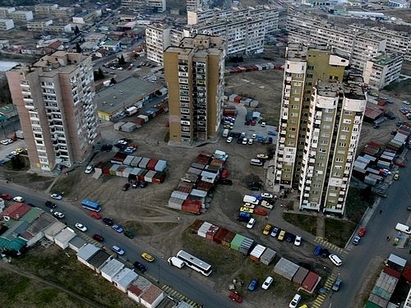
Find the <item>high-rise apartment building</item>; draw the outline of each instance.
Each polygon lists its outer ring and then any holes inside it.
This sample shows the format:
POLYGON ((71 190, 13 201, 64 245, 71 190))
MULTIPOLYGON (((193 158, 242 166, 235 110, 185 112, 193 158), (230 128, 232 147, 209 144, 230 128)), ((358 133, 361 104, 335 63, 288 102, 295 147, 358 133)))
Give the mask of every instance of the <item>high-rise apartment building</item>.
POLYGON ((362 86, 362 78, 357 76, 348 78, 346 68, 349 64, 348 56, 330 48, 321 46, 307 48, 299 44, 289 44, 286 50, 286 60, 284 74, 284 80, 279 128, 279 137, 277 141, 277 150, 275 158, 275 185, 290 188, 298 189, 300 193, 300 209, 306 209, 343 214, 354 157, 358 144, 366 101, 362 86))
POLYGON ((6 73, 13 102, 16 106, 27 146, 31 169, 42 171, 51 171, 58 163, 69 166, 76 162, 82 162, 90 153, 99 136, 98 127, 97 106, 94 100, 95 93, 93 77, 93 68, 91 57, 76 53, 57 51, 50 55, 45 56, 31 66, 19 66, 6 73))
POLYGON ((164 51, 164 66, 165 78, 168 86, 169 108, 169 120, 170 142, 177 144, 191 145, 198 142, 206 141, 216 136, 222 119, 224 98, 224 60, 225 54, 224 41, 218 37, 206 35, 195 35, 197 36, 182 39, 179 47, 171 46, 164 51))

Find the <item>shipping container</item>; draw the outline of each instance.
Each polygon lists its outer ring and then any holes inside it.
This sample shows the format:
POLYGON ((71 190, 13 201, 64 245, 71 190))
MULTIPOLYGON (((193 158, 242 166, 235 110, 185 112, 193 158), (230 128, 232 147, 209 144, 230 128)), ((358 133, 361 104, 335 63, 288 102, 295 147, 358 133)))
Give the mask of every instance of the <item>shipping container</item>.
POLYGON ((185 212, 186 212, 198 215, 201 214, 202 204, 197 200, 185 200, 185 201, 182 206, 182 210, 185 212))
POLYGON ((173 191, 170 198, 168 202, 168 207, 172 208, 173 209, 181 210, 182 209, 182 205, 187 198, 189 194, 177 191, 173 191))
POLYGON ((113 125, 114 129, 114 130, 119 131, 121 130, 121 127, 126 123, 124 122, 118 122, 113 125))
POLYGON ((157 159, 150 159, 150 160, 147 165, 146 168, 146 169, 151 170, 155 170, 155 167, 158 161, 157 159))
POLYGON ((132 155, 129 155, 124 159, 123 164, 124 165, 131 165, 132 160, 136 157, 132 155))
POLYGON ((110 168, 109 174, 113 176, 117 175, 116 174, 117 169, 122 165, 117 164, 113 164, 110 168))
POLYGON ((153 181, 152 179, 156 172, 152 170, 148 170, 148 171, 144 176, 144 181, 150 183, 154 182, 153 181))
POLYGON ((130 164, 130 165, 134 167, 138 167, 139 162, 141 161, 142 157, 139 157, 138 156, 134 157, 134 158, 130 164))
POLYGON ((197 219, 189 226, 189 230, 191 234, 197 234, 198 230, 204 222, 203 220, 197 219))
MULTIPOLYGON (((206 236, 206 240, 207 239, 211 241, 213 241, 213 239, 215 235, 218 231, 220 227, 215 225, 212 225, 207 232, 206 236)), ((200 205, 201 207, 201 203, 200 201, 200 205)))
POLYGON ((292 282, 297 283, 295 284, 301 285, 308 274, 309 272, 310 271, 305 268, 300 266, 299 268, 292 279, 292 282))
POLYGON ((166 174, 162 172, 156 172, 154 176, 153 177, 153 183, 159 184, 164 182, 166 177, 166 174))
POLYGON ((119 177, 122 177, 123 172, 126 168, 126 166, 122 165, 121 165, 117 168, 116 173, 115 175, 119 177))
POLYGON ((148 122, 149 121, 149 117, 146 115, 139 115, 136 117, 144 120, 144 122, 148 122))
POLYGON ((236 235, 237 234, 231 231, 228 231, 226 235, 223 237, 222 241, 222 245, 227 247, 230 248, 231 242, 236 235))
POLYGON ((139 174, 137 176, 137 180, 140 182, 144 181, 144 178, 146 174, 149 171, 146 169, 140 169, 139 174))
POLYGON ((313 293, 321 278, 319 275, 311 271, 310 271, 304 280, 301 286, 304 290, 310 294, 312 294, 313 293))
POLYGON ((250 253, 250 259, 254 260, 255 261, 259 261, 260 259, 260 258, 266 249, 266 247, 259 244, 257 244, 250 253))
POLYGON ((124 160, 124 159, 129 155, 125 153, 117 152, 113 158, 111 159, 111 163, 116 164, 122 164, 124 160))
POLYGON ((145 120, 141 118, 136 118, 132 121, 135 123, 137 128, 138 128, 144 125, 145 124, 145 120))
POLYGON ((200 237, 206 238, 206 236, 207 232, 212 225, 211 223, 205 221, 201 227, 199 229, 197 233, 200 237))
POLYGON ((156 164, 154 169, 155 171, 164 172, 167 168, 167 162, 164 160, 158 160, 157 164, 156 164))
POLYGON ((127 123, 121 126, 121 131, 128 132, 133 132, 137 127, 135 123, 131 122, 127 122, 127 123))
POLYGON ((250 252, 253 248, 255 243, 253 239, 247 238, 245 237, 239 248, 239 252, 246 256, 249 255, 250 252))
POLYGON ((148 163, 150 160, 150 158, 143 157, 139 163, 138 167, 141 168, 148 169, 146 168, 148 163))
POLYGON ((228 230, 224 228, 220 227, 216 233, 213 238, 213 241, 217 243, 218 244, 222 244, 223 239, 224 237, 228 232, 228 230))
POLYGON ((282 276, 290 281, 291 281, 297 271, 299 267, 298 265, 288 260, 283 257, 281 257, 281 258, 274 267, 274 272, 282 276))
POLYGON ((122 177, 127 178, 127 180, 130 174, 133 169, 134 168, 128 167, 126 167, 123 172, 122 175, 122 177))
POLYGON ((230 248, 234 250, 238 251, 242 242, 244 241, 245 237, 239 234, 236 234, 232 240, 230 244, 230 248))
POLYGON ((268 266, 269 265, 270 265, 273 260, 274 260, 276 256, 276 252, 270 248, 267 248, 261 256, 260 258, 260 262, 268 266))

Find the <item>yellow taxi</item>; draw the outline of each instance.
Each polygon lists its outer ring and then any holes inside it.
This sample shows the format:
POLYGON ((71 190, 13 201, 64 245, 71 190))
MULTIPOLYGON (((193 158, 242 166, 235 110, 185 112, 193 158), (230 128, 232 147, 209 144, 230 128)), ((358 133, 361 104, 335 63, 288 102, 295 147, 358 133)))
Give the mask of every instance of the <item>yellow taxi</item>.
POLYGON ((141 255, 141 257, 145 260, 149 262, 153 262, 155 259, 155 258, 146 252, 143 252, 141 255))
POLYGON ((266 225, 264 228, 262 233, 265 235, 267 235, 271 232, 272 226, 273 225, 267 224, 266 225))

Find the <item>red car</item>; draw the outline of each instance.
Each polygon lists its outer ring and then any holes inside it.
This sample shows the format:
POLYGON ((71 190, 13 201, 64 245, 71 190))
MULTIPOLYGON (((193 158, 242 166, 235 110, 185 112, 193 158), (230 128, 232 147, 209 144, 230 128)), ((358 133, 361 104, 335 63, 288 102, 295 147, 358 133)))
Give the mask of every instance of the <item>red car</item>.
POLYGON ((90 215, 92 217, 96 219, 102 219, 102 217, 99 213, 95 212, 91 212, 90 215))
POLYGON ((359 229, 358 234, 359 237, 363 237, 364 236, 366 232, 366 229, 367 228, 363 227, 359 229))
POLYGON ((254 214, 260 215, 263 216, 267 216, 268 214, 268 212, 267 211, 263 209, 257 208, 258 209, 254 209, 254 214))
POLYGON ((229 298, 233 301, 238 302, 236 303, 241 303, 243 300, 242 296, 236 291, 231 291, 229 295, 229 298))
POLYGON ((129 189, 130 185, 130 183, 127 183, 123 185, 122 189, 123 191, 127 191, 129 189))
POLYGON ((103 236, 102 236, 99 234, 95 234, 91 237, 93 237, 93 239, 99 242, 103 242, 104 240, 103 236))
POLYGON ((5 200, 9 200, 8 201, 12 199, 11 195, 3 193, 3 194, 0 195, 1 198, 5 200))

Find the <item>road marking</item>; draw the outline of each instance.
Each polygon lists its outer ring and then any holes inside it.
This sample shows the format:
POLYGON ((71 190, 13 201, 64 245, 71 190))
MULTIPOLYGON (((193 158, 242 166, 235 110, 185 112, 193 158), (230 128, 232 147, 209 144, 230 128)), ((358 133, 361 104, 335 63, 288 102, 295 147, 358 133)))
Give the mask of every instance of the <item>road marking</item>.
POLYGON ((315 241, 319 243, 322 246, 339 254, 342 259, 343 259, 348 255, 348 251, 344 250, 344 249, 337 246, 327 241, 320 237, 316 237, 315 241))
POLYGON ((328 277, 328 278, 324 285, 324 286, 327 290, 328 291, 324 294, 319 294, 316 298, 312 306, 312 307, 316 308, 320 308, 322 305, 322 304, 326 298, 329 291, 331 290, 332 286, 337 278, 338 276, 337 274, 333 273, 328 277))
POLYGON ((188 298, 184 295, 175 290, 170 286, 166 285, 163 285, 161 288, 165 293, 174 299, 178 300, 179 301, 183 301, 191 305, 196 308, 200 307, 200 305, 192 300, 188 298))

